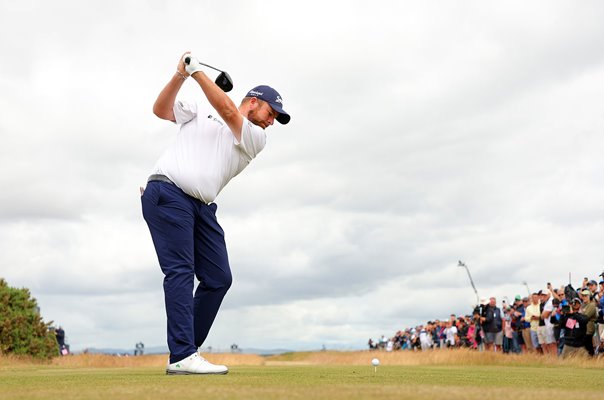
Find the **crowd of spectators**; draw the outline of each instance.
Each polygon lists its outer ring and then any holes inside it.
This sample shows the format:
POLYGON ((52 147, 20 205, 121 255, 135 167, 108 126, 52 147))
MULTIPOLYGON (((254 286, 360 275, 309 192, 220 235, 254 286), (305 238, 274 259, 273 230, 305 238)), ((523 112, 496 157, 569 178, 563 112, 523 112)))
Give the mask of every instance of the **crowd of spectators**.
POLYGON ((526 297, 516 295, 513 302, 509 303, 504 300, 499 308, 496 298, 482 299, 471 314, 459 316, 451 314, 449 319, 429 321, 422 325, 398 331, 393 337, 388 338, 383 336, 376 341, 369 339, 368 345, 371 350, 395 351, 400 350, 415 350, 424 351, 434 349, 457 348, 468 348, 483 351, 499 351, 510 354, 537 352, 545 355, 565 357, 575 354, 594 356, 604 353, 604 271, 600 276, 600 282, 585 277, 580 288, 576 289, 569 285, 557 288, 548 283, 546 287, 526 297))

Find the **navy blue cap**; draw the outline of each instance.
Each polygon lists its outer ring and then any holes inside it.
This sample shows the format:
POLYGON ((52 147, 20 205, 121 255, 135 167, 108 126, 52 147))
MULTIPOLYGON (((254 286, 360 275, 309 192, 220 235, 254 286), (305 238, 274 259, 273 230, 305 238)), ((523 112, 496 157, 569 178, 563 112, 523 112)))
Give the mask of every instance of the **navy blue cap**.
POLYGON ((282 124, 287 124, 290 120, 290 116, 283 108, 282 99, 279 93, 274 89, 268 86, 264 85, 260 85, 250 90, 246 96, 247 97, 255 97, 262 100, 267 102, 278 114, 276 118, 277 121, 282 124))

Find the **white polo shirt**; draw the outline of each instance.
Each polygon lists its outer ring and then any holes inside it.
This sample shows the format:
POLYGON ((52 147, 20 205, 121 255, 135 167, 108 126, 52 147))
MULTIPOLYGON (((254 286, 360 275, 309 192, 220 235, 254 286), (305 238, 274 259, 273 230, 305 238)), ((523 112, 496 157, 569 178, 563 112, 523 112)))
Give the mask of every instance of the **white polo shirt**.
POLYGON ((543 312, 548 311, 550 312, 550 317, 548 317, 544 320, 545 324, 545 326, 549 328, 553 328, 553 325, 550 320, 551 314, 552 313, 554 309, 553 304, 553 299, 551 295, 544 306, 543 312))
POLYGON ((176 123, 181 125, 175 139, 155 164, 152 174, 161 174, 166 176, 187 194, 206 203, 213 202, 219 193, 231 179, 241 172, 264 147, 266 143, 266 135, 263 129, 244 118, 240 143, 235 137, 227 125, 210 105, 176 101, 173 107, 176 123))

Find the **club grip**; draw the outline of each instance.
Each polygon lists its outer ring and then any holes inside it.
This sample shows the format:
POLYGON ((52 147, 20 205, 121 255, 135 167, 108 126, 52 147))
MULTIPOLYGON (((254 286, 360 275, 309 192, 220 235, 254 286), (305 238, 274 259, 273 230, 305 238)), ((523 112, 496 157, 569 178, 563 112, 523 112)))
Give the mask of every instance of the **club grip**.
POLYGON ((190 63, 190 57, 186 57, 184 60, 185 64, 189 65, 190 63))

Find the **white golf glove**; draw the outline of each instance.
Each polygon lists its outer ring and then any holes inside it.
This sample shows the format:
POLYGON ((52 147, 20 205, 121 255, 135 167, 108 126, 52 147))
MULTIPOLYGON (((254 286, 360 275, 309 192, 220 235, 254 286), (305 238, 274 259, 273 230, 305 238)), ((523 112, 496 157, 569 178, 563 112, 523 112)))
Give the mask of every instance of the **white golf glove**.
POLYGON ((193 75, 194 73, 202 70, 202 66, 199 62, 196 57, 189 53, 190 54, 186 54, 183 58, 183 62, 185 63, 185 68, 186 72, 190 75, 193 75), (189 63, 187 64, 188 63, 184 60, 189 59, 189 63))

